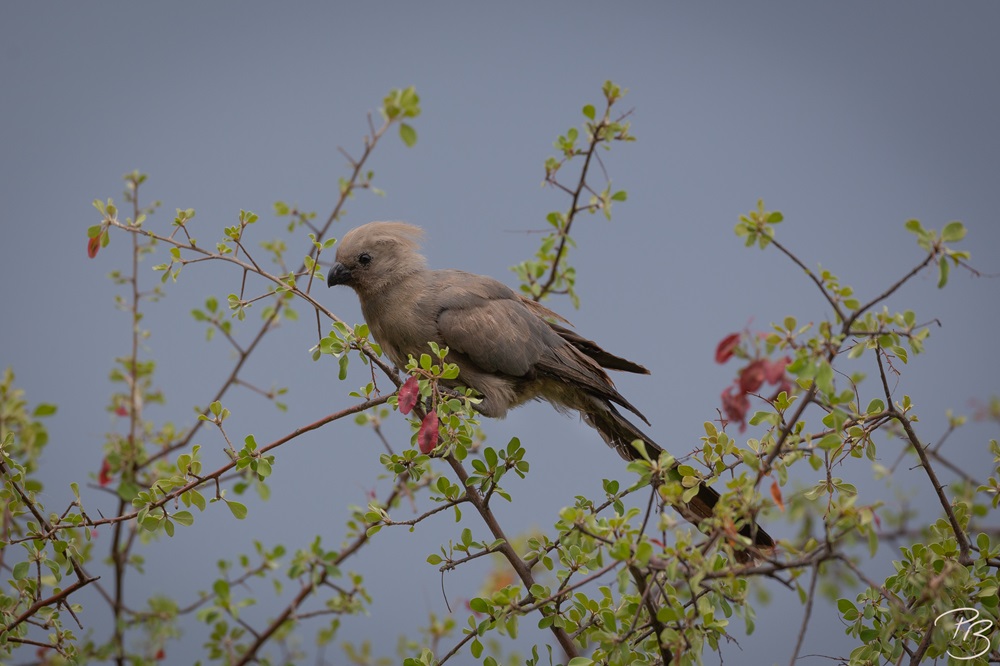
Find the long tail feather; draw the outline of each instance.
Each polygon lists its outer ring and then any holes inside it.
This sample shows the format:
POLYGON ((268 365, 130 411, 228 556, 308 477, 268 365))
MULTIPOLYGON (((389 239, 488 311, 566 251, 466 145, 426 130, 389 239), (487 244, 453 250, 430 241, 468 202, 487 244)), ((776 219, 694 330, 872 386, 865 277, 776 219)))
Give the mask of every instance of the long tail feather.
MULTIPOLYGON (((598 406, 582 414, 584 420, 598 431, 604 441, 613 448, 626 460, 635 460, 642 457, 633 444, 634 440, 641 440, 650 458, 655 458, 664 450, 631 423, 609 402, 604 406, 598 406)), ((686 505, 676 507, 685 518, 697 526, 701 520, 712 516, 720 495, 710 487, 701 484, 697 494, 686 505)), ((752 522, 739 529, 741 534, 751 539, 758 548, 769 549, 774 547, 774 541, 768 533, 752 522)), ((750 561, 751 557, 748 555, 740 561, 750 561)))

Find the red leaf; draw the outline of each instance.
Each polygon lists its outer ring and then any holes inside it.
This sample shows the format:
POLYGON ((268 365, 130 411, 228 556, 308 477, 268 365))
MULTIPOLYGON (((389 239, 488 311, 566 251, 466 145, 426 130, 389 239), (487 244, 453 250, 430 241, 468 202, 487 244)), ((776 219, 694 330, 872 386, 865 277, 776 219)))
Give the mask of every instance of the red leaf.
POLYGON ((123 404, 119 404, 115 410, 115 414, 122 417, 128 416, 128 412, 126 408, 123 404))
POLYGON ((736 387, 731 386, 721 394, 723 408, 728 418, 739 423, 741 432, 747 428, 746 417, 750 407, 749 399, 745 393, 734 391, 736 387))
POLYGON ((101 486, 107 486, 112 481, 111 472, 111 465, 107 458, 105 458, 102 463, 101 469, 100 469, 98 481, 101 486))
POLYGON ((729 360, 733 355, 738 345, 741 338, 741 333, 732 333, 724 338, 718 345, 715 354, 715 359, 717 363, 722 364, 729 360))
POLYGON ((156 661, 157 660, 164 660, 165 658, 165 650, 161 647, 157 652, 155 656, 156 661))
POLYGON ((772 498, 775 502, 779 509, 783 512, 785 511, 785 507, 782 496, 781 490, 777 482, 778 481, 773 481, 770 490, 772 498))
POLYGON ((765 361, 765 377, 768 384, 778 384, 783 380, 785 368, 791 361, 790 357, 786 356, 776 361, 765 361))
POLYGON ((422 422, 418 435, 418 442, 420 450, 423 454, 429 454, 437 445, 439 437, 439 429, 438 431, 439 420, 436 412, 432 411, 425 416, 422 422))
POLYGON ((759 359, 752 362, 740 371, 739 376, 739 387, 742 392, 747 393, 753 393, 757 391, 764 382, 766 375, 766 365, 767 361, 763 359, 759 359))
POLYGON ((400 412, 405 415, 409 413, 416 404, 419 396, 419 387, 417 377, 410 376, 400 388, 398 392, 398 407, 400 412))
POLYGON ((101 234, 99 234, 88 240, 88 256, 91 258, 95 258, 101 246, 101 234))

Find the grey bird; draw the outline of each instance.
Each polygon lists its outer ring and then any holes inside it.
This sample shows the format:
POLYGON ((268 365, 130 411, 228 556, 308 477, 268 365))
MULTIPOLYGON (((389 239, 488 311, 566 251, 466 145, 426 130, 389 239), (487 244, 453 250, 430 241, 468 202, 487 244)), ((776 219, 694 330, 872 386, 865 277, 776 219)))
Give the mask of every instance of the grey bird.
MULTIPOLYGON (((642 413, 619 393, 604 368, 649 375, 647 368, 610 353, 557 322, 569 323, 547 308, 521 296, 494 278, 456 270, 429 270, 419 250, 423 230, 402 222, 372 222, 348 231, 337 246, 336 259, 327 276, 327 286, 348 285, 357 293, 365 320, 374 339, 398 368, 405 368, 409 357, 427 353, 430 340, 449 349, 448 361, 459 366, 459 377, 450 384, 471 387, 483 397, 477 411, 488 417, 503 418, 510 409, 532 400, 545 400, 561 412, 577 411, 624 459, 633 460, 641 456, 632 442, 641 439, 650 458, 656 458, 663 449, 624 417, 618 408, 625 408, 650 425, 642 413)), ((685 518, 696 524, 710 515, 720 495, 703 484, 688 504, 676 507, 685 518)), ((746 525, 740 530, 760 547, 773 547, 772 538, 754 525, 746 525)))

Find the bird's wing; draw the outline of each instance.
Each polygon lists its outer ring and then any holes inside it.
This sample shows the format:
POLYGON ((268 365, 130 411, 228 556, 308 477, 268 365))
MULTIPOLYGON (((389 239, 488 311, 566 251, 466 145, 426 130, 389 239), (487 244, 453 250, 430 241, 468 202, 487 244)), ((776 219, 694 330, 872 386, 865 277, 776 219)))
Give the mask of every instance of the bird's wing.
POLYGON ((559 333, 510 289, 492 278, 455 271, 437 271, 433 282, 435 301, 439 306, 437 319, 439 338, 451 349, 462 354, 484 372, 515 377, 546 376, 556 380, 560 386, 560 396, 544 394, 547 399, 577 409, 587 404, 582 395, 587 394, 622 405, 647 422, 646 417, 620 394, 597 360, 559 333), (571 387, 583 393, 575 395, 571 387))
POLYGON ((487 277, 456 271, 439 271, 434 281, 438 290, 435 300, 438 305, 437 324, 441 340, 451 349, 462 354, 483 371, 517 377, 522 377, 530 373, 540 358, 553 347, 565 343, 543 320, 525 306, 514 292, 500 282, 487 277))
POLYGON ((580 351, 591 358, 604 368, 640 374, 650 374, 649 370, 641 365, 610 353, 603 349, 595 342, 583 337, 569 329, 554 323, 549 323, 550 327, 565 340, 571 344, 580 351))
POLYGON ((519 295, 519 299, 532 311, 547 322, 552 329, 570 344, 605 368, 641 374, 651 374, 644 366, 607 352, 595 342, 585 338, 565 326, 572 326, 572 324, 562 316, 537 302, 519 295))

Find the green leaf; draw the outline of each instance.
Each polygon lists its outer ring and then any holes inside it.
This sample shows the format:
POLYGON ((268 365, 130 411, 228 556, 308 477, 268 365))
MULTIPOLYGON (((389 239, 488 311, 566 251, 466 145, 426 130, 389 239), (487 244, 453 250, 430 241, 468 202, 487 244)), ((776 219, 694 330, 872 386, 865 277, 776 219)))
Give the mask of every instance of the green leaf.
POLYGON ((227 505, 235 518, 242 520, 247 516, 248 511, 246 506, 238 502, 226 500, 227 505))
POLYGON ((261 477, 266 478, 271 475, 271 467, 268 461, 262 458, 257 461, 256 470, 257 474, 261 477))
POLYGON ((884 411, 885 407, 884 402, 881 400, 876 398, 871 401, 868 406, 866 410, 866 414, 878 414, 884 411))
POLYGON ((856 607, 850 600, 841 597, 837 602, 838 611, 841 613, 845 620, 852 621, 859 617, 859 613, 856 607))
POLYGON ((117 489, 117 493, 120 498, 126 502, 130 502, 138 496, 140 490, 137 484, 129 481, 123 481, 117 489))
POLYGON ((180 524, 185 526, 189 526, 193 524, 194 520, 193 516, 190 512, 186 511, 178 511, 171 516, 173 520, 180 524))
POLYGON ((842 446, 842 440, 839 434, 835 433, 829 433, 817 442, 818 447, 825 450, 832 450, 842 446))
POLYGON ((943 288, 947 284, 950 267, 947 260, 947 256, 941 256, 939 263, 939 277, 938 288, 943 288))
POLYGON ((409 125, 403 122, 400 126, 400 136, 406 146, 411 148, 417 141, 417 135, 415 130, 409 125))
POLYGON ((595 106, 588 104, 583 107, 582 112, 584 116, 591 120, 595 120, 595 106))
POLYGON ((898 345, 894 345, 890 348, 904 364, 908 362, 908 353, 906 349, 898 345))
POLYGON ((945 226, 941 234, 942 240, 946 242, 953 242, 961 240, 964 238, 967 232, 963 224, 957 221, 952 221, 945 226))
POLYGON ((13 577, 15 580, 19 580, 23 579, 28 576, 30 569, 30 563, 26 561, 22 561, 14 565, 13 570, 13 577))
POLYGON ((627 200, 627 191, 621 190, 614 193, 610 198, 614 201, 623 202, 627 200))
POLYGON ((830 395, 833 391, 833 380, 834 374, 831 365, 825 359, 821 360, 817 370, 815 380, 820 391, 825 394, 830 395))
POLYGON ((39 417, 45 417, 56 413, 57 409, 57 406, 53 404, 41 403, 35 409, 32 416, 39 417))
POLYGON ((206 502, 203 496, 199 492, 195 490, 191 490, 189 496, 192 504, 196 506, 200 511, 204 511, 206 507, 206 502))

